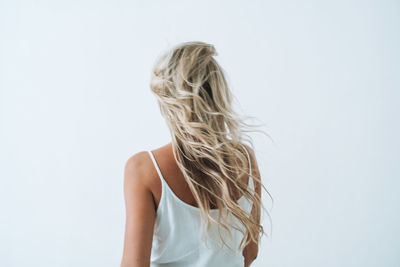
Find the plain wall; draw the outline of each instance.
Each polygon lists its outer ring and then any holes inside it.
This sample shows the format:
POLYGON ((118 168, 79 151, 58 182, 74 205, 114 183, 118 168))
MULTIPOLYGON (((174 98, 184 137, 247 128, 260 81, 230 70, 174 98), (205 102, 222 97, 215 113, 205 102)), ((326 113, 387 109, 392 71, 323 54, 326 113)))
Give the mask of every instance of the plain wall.
MULTIPOLYGON (((92 1, 39 1, 0 1, 0 267, 19 266, 61 267, 80 266, 119 266, 122 254, 125 215, 122 186, 124 164, 129 157, 140 151, 154 149, 171 141, 168 130, 149 87, 150 70, 157 56, 169 46, 184 41, 200 40, 214 44, 218 52, 217 59, 226 72, 239 112, 258 118, 275 143, 255 132, 256 155, 265 184, 274 198, 272 212, 272 236, 262 239, 259 256, 252 266, 300 267, 323 266, 400 266, 400 215, 399 148, 400 60, 399 1, 92 1)), ((266 232, 270 230, 268 220, 264 217, 266 232)), ((270 202, 264 193, 265 205, 270 208, 270 202)))

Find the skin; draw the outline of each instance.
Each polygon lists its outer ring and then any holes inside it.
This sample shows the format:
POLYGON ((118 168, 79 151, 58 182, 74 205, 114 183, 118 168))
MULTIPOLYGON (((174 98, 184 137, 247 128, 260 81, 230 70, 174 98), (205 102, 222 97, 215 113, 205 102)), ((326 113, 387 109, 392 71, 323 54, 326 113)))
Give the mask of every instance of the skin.
MULTIPOLYGON (((126 212, 126 217, 124 245, 121 267, 149 267, 156 210, 161 196, 161 182, 155 168, 147 151, 142 151, 131 156, 125 164, 124 173, 124 192, 126 212)), ((166 181, 177 196, 183 201, 193 206, 197 206, 195 200, 189 189, 189 188, 173 157, 172 144, 170 143, 153 151, 153 154, 166 181)), ((258 244, 254 242, 250 242, 243 250, 244 262, 244 266, 247 267, 256 259, 258 252, 258 244)), ((253 153, 250 148, 246 146, 251 158, 252 170, 254 176, 259 175, 259 171, 253 153)), ((257 194, 261 194, 261 188, 259 184, 255 182, 255 190, 257 194)), ((244 178, 248 181, 248 177, 244 178)))

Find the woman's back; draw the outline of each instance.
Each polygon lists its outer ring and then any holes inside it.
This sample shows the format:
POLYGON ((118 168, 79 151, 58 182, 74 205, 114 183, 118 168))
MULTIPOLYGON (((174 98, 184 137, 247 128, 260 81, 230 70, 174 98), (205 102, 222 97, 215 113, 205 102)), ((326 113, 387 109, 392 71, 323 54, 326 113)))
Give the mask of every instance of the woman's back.
POLYGON ((150 88, 156 97, 160 111, 166 122, 171 136, 171 144, 153 151, 142 151, 131 157, 125 165, 124 188, 126 211, 126 226, 122 266, 215 266, 248 266, 257 256, 259 239, 264 230, 260 223, 261 193, 262 182, 252 148, 243 146, 244 150, 239 146, 244 142, 252 143, 249 134, 252 125, 244 121, 246 119, 235 112, 232 105, 233 97, 222 69, 215 58, 216 51, 213 45, 202 42, 186 42, 170 48, 158 58, 152 70, 150 82, 150 88))
MULTIPOLYGON (((244 266, 244 259, 242 253, 238 248, 243 235, 240 231, 232 228, 232 239, 229 239, 228 235, 224 235, 224 239, 228 244, 231 249, 225 246, 221 246, 219 235, 215 226, 211 225, 207 243, 203 242, 204 236, 201 230, 201 224, 200 209, 189 203, 191 202, 190 191, 185 194, 181 193, 179 198, 174 192, 182 190, 186 184, 182 177, 178 180, 168 177, 166 173, 174 173, 173 167, 165 173, 165 178, 162 169, 157 162, 162 160, 155 157, 153 151, 148 151, 150 157, 152 161, 161 185, 159 189, 155 189, 155 200, 157 204, 157 208, 154 227, 153 241, 151 255, 151 266, 173 266, 177 267, 182 266, 207 266, 211 267, 228 266, 244 266)), ((245 210, 250 213, 252 206, 242 195, 236 202, 245 210)), ((234 216, 229 213, 229 220, 244 231, 245 230, 234 216)), ((212 217, 217 219, 219 210, 211 208, 210 212, 212 217)), ((254 187, 252 179, 247 177, 248 185, 252 191, 254 187)), ((251 164, 250 157, 245 147, 243 146, 249 160, 250 176, 251 174, 251 164)))

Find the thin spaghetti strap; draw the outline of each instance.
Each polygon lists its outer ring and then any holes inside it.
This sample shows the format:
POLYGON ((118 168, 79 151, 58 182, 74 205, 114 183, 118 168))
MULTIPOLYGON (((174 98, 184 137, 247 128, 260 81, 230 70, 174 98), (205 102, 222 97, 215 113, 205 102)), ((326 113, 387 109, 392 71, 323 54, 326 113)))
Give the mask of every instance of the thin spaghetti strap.
POLYGON ((165 182, 164 177, 163 177, 158 165, 154 157, 153 153, 149 150, 148 152, 152 160, 154 166, 162 183, 164 183, 165 182))

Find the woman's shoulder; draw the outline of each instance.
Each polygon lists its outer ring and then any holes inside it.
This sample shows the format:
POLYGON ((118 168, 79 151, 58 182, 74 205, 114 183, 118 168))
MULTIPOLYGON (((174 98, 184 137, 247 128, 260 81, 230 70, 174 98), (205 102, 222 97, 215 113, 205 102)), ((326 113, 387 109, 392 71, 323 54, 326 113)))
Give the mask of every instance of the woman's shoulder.
POLYGON ((152 180, 153 173, 151 167, 152 162, 151 162, 150 158, 149 153, 148 151, 139 151, 128 158, 125 163, 124 170, 125 175, 125 180, 128 179, 139 179, 142 181, 139 181, 145 185, 150 185, 152 180))

